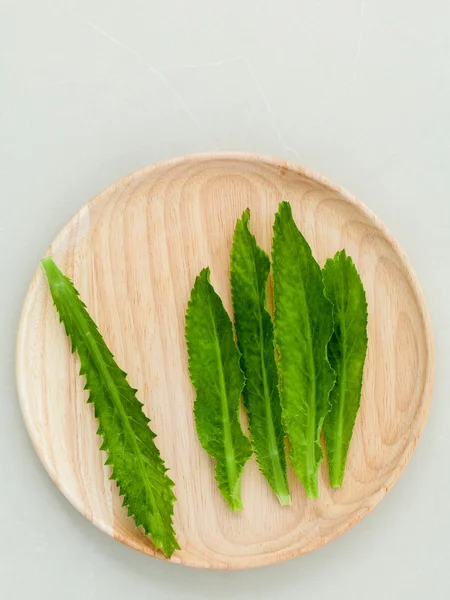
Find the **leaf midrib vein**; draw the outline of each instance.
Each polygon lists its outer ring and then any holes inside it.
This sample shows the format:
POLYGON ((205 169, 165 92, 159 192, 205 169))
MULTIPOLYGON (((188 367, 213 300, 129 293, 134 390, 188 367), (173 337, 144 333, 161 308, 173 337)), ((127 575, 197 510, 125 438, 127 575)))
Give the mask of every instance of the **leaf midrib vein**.
MULTIPOLYGON (((335 469, 334 478, 336 484, 336 479, 340 480, 342 469, 342 436, 344 416, 345 401, 347 384, 347 359, 348 357, 346 352, 347 342, 346 316, 347 310, 343 311, 342 300, 345 296, 344 276, 342 274, 339 279, 339 293, 340 300, 336 314, 339 318, 339 330, 340 334, 337 338, 338 343, 341 347, 340 357, 339 382, 339 404, 337 424, 337 429, 334 440, 334 458, 333 465, 335 469)), ((336 299, 339 297, 335 290, 336 299)))
MULTIPOLYGON (((315 417, 316 397, 316 374, 313 356, 313 352, 311 328, 309 307, 306 301, 304 284, 301 272, 298 280, 300 284, 302 292, 302 301, 307 317, 306 321, 307 325, 308 361, 309 366, 312 377, 310 378, 311 386, 310 395, 308 399, 308 415, 307 432, 308 446, 306 456, 306 470, 308 475, 314 475, 315 471, 315 444, 316 440, 315 421, 311 416, 315 417), (312 457, 311 454, 311 447, 312 449, 312 457)), ((299 251, 294 235, 292 224, 290 224, 288 230, 296 256, 298 263, 301 259, 299 251)))
POLYGON ((273 473, 278 493, 286 489, 286 485, 276 440, 271 404, 271 398, 268 387, 267 373, 264 352, 264 340, 262 307, 260 302, 261 294, 256 266, 255 246, 250 242, 252 257, 252 264, 254 272, 258 299, 257 308, 258 306, 257 317, 259 328, 260 344, 260 358, 261 362, 264 397, 264 404, 267 417, 266 420, 269 439, 269 452, 273 473))
POLYGON ((207 301, 214 334, 214 343, 219 369, 219 377, 221 405, 222 419, 224 424, 223 433, 223 438, 227 470, 229 482, 230 495, 234 498, 236 478, 237 477, 235 461, 235 454, 232 442, 230 418, 228 408, 228 403, 226 391, 225 377, 223 369, 222 353, 219 340, 218 333, 210 299, 209 294, 206 294, 207 301))

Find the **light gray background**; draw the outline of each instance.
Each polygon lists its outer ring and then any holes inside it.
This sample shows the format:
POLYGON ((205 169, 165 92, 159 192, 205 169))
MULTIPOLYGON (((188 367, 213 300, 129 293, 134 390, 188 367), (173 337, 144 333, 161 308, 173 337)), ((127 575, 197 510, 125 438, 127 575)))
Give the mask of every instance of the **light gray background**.
POLYGON ((448 176, 450 164, 450 3, 446 0, 231 0, 0 0, 1 88, 1 204, 0 237, 2 285, 0 297, 0 597, 10 600, 26 598, 78 600, 99 599, 295 599, 299 598, 360 600, 443 599, 450 598, 450 483, 449 448, 450 400, 445 385, 450 335, 449 306, 450 214, 448 176), (72 508, 50 481, 30 445, 18 407, 14 373, 15 336, 23 297, 38 260, 59 229, 87 200, 124 175, 159 160, 188 153, 216 150, 237 150, 271 154, 297 161, 324 173, 356 194, 384 220, 406 250, 424 287, 435 326, 437 369, 434 398, 425 431, 407 470, 379 507, 340 539, 314 553, 277 566, 245 572, 204 572, 168 565, 139 554, 98 531, 72 508))

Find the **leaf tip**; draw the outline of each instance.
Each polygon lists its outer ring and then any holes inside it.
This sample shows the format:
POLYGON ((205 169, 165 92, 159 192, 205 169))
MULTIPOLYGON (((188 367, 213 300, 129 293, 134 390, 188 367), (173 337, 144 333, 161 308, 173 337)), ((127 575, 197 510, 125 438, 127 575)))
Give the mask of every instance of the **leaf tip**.
POLYGON ((50 264, 54 262, 51 255, 47 256, 45 256, 45 257, 40 260, 42 261, 40 261, 43 266, 50 264))
POLYGON ((210 267, 204 267, 200 272, 198 276, 199 279, 207 281, 209 284, 210 278, 210 267))
POLYGON ((290 506, 291 504, 291 498, 289 493, 285 494, 280 494, 276 494, 281 506, 290 506))
POLYGON ((278 207, 278 212, 281 216, 282 213, 284 213, 289 216, 290 215, 292 215, 292 209, 291 204, 287 201, 281 201, 278 207))
POLYGON ((338 259, 343 258, 343 259, 347 258, 347 256, 345 248, 342 249, 335 253, 334 259, 338 259))
POLYGON ((58 268, 51 255, 42 258, 40 262, 40 263, 47 277, 47 278, 52 275, 56 273, 60 274, 60 272, 58 268))
POLYGON ((229 500, 227 500, 227 501, 233 513, 243 511, 243 504, 241 498, 233 498, 229 500))
POLYGON ((244 224, 244 225, 248 225, 248 224, 250 220, 250 210, 248 207, 242 214, 241 219, 244 224))

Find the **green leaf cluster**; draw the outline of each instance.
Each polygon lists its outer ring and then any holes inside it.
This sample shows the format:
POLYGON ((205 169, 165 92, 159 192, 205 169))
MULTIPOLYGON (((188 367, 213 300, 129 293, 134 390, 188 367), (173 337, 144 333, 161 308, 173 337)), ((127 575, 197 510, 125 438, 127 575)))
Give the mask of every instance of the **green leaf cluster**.
MULTIPOLYGON (((324 430, 331 486, 340 487, 343 482, 349 446, 360 402, 367 345, 367 302, 362 281, 351 258, 342 250, 321 269, 304 237, 296 226, 289 203, 282 202, 275 217, 272 254, 275 311, 273 321, 267 306, 267 287, 271 266, 269 257, 258 245, 250 229, 250 211, 246 210, 236 224, 231 255, 230 277, 236 342, 232 322, 210 281, 210 268, 203 269, 195 281, 186 312, 186 335, 190 376, 196 391, 194 410, 197 433, 202 446, 215 461, 215 475, 221 493, 233 512, 242 510, 241 484, 244 467, 254 451, 260 469, 282 505, 290 504, 285 445, 288 437, 290 462, 310 499, 318 496, 318 474, 323 455, 320 439, 324 430), (245 435, 240 422, 240 399, 242 395, 247 414, 251 440, 245 435)), ((173 526, 174 483, 168 476, 142 405, 104 341, 73 284, 48 256, 42 263, 57 311, 81 363, 80 375, 84 376, 103 440, 102 449, 109 453, 106 463, 112 466, 111 478, 116 481, 130 516, 169 558, 178 547, 173 526)))
POLYGON ((367 307, 363 285, 352 260, 342 251, 328 261, 322 271, 304 237, 295 224, 290 204, 282 201, 275 217, 272 254, 275 311, 273 320, 267 308, 267 284, 271 266, 269 257, 258 245, 250 230, 250 211, 246 210, 236 224, 231 255, 230 278, 237 345, 234 341, 232 323, 209 280, 209 269, 201 272, 192 291, 186 317, 186 335, 188 346, 190 376, 196 390, 195 412, 197 431, 203 447, 216 461, 216 477, 224 498, 233 510, 242 510, 240 491, 242 471, 251 454, 250 446, 239 421, 239 399, 241 392, 247 414, 252 446, 260 469, 282 504, 290 504, 284 437, 288 438, 290 463, 305 489, 308 498, 318 497, 318 473, 324 454, 319 440, 324 430, 328 457, 331 486, 338 487, 342 485, 349 445, 360 401, 364 363, 367 346, 367 307))

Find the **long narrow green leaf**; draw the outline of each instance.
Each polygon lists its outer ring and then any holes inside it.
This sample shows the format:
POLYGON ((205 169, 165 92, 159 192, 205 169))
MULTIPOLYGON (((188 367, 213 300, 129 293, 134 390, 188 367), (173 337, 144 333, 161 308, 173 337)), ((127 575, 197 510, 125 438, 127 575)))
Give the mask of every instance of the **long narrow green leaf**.
POLYGON ((332 303, 335 326, 335 330, 328 346, 328 355, 331 365, 337 374, 336 385, 330 395, 331 409, 324 422, 325 437, 329 468, 330 481, 332 488, 341 487, 343 482, 347 455, 357 413, 360 405, 363 373, 368 341, 367 334, 367 303, 363 285, 352 259, 342 250, 336 254, 334 258, 327 261, 323 270, 323 277, 326 295, 332 303))
POLYGON ((280 206, 275 218, 273 249, 273 264, 275 307, 275 337, 279 355, 279 366, 281 379, 283 419, 290 442, 290 457, 291 463, 309 498, 318 497, 318 471, 323 454, 320 444, 320 436, 325 416, 329 410, 328 396, 334 384, 335 376, 327 359, 326 348, 333 331, 332 306, 324 294, 321 269, 311 253, 311 249, 294 222, 290 205, 284 201, 280 206))
POLYGON ((137 526, 142 526, 146 534, 150 536, 154 544, 170 557, 179 546, 176 540, 172 520, 175 497, 172 489, 174 484, 166 474, 167 470, 154 441, 155 435, 148 425, 149 420, 142 410, 142 404, 136 397, 136 390, 130 387, 126 379, 126 374, 119 368, 71 281, 60 270, 49 256, 41 262, 47 277, 52 297, 61 320, 72 343, 72 351, 78 354, 81 364, 80 374, 86 377, 85 389, 89 390, 89 402, 94 404, 95 416, 99 420, 98 434, 103 437, 102 449, 108 452, 107 464, 112 466, 111 479, 115 480, 124 499, 123 505, 127 507, 137 526))
POLYGON ((267 281, 270 270, 270 262, 266 253, 256 244, 256 240, 249 230, 250 210, 243 212, 242 219, 237 221, 231 255, 231 283, 235 323, 238 345, 242 354, 241 365, 246 377, 243 397, 249 420, 249 427, 259 468, 266 478, 282 505, 290 504, 284 440, 285 436, 282 423, 280 398, 278 386, 278 375, 275 356, 273 326, 271 318, 266 308, 266 293, 267 281))
POLYGON ((231 321, 220 299, 209 280, 210 272, 207 268, 202 270, 193 287, 186 315, 186 337, 188 349, 190 378, 197 392, 194 408, 197 432, 203 448, 216 460, 215 473, 219 488, 225 499, 233 511, 242 510, 241 491, 241 477, 244 466, 251 456, 251 444, 242 430, 239 418, 240 397, 244 384, 244 375, 239 365, 240 355, 234 340, 231 321))

